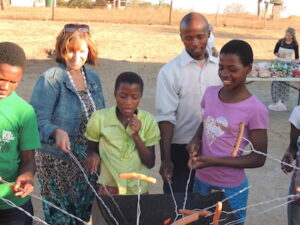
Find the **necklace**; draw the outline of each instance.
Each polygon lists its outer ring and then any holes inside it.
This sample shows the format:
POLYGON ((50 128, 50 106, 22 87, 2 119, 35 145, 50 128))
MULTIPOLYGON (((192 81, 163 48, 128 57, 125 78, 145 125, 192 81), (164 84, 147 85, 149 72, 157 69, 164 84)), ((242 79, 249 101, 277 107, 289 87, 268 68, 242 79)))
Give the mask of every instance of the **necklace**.
MULTIPOLYGON (((85 113, 87 120, 89 119, 89 115, 88 110, 86 105, 82 99, 75 85, 71 75, 68 69, 67 68, 67 73, 70 81, 74 88, 75 88, 76 92, 77 95, 80 101, 85 113)), ((89 99, 92 105, 93 111, 94 113, 96 110, 96 106, 94 100, 93 100, 90 92, 88 88, 86 78, 85 73, 82 67, 81 69, 81 74, 83 75, 84 83, 89 99)))

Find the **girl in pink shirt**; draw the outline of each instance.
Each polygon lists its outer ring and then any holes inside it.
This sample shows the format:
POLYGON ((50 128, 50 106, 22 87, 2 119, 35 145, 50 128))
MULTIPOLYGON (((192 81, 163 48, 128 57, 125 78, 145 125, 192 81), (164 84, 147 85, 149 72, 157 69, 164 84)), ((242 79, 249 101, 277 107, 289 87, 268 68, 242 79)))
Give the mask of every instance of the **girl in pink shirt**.
MULTIPOLYGON (((225 196, 228 197, 238 192, 248 186, 248 181, 243 168, 254 168, 263 166, 265 162, 265 156, 253 152, 243 155, 243 151, 239 150, 237 157, 231 157, 231 153, 233 149, 238 136, 240 123, 245 124, 245 130, 243 136, 251 141, 255 150, 267 153, 267 140, 268 112, 265 106, 254 96, 249 91, 246 86, 246 78, 248 73, 252 70, 253 54, 251 47, 248 43, 240 40, 232 40, 223 46, 220 53, 219 72, 219 76, 223 82, 223 86, 215 86, 207 89, 202 100, 201 105, 203 112, 203 121, 191 141, 187 147, 190 154, 189 167, 196 170, 193 192, 198 192, 203 195, 208 194, 212 189, 225 191, 225 196)), ((245 191, 228 200, 233 211, 247 206, 248 191, 245 191)), ((236 218, 241 219, 246 216, 246 210, 240 210, 236 212, 236 218)), ((239 149, 244 149, 249 143, 243 138, 239 149)))

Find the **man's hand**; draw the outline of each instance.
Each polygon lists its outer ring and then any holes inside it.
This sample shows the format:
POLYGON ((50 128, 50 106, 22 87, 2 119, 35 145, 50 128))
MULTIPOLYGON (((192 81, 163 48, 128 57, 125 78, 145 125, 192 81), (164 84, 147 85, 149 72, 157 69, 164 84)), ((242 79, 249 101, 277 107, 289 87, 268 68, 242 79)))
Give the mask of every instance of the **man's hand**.
POLYGON ((165 160, 161 162, 160 171, 160 173, 162 177, 165 182, 172 182, 173 172, 173 167, 174 169, 173 163, 169 160, 165 160))
POLYGON ((16 180, 14 185, 12 187, 12 191, 15 192, 15 195, 20 197, 23 198, 27 196, 33 192, 34 187, 33 183, 33 179, 32 174, 28 174, 24 173, 24 174, 19 175, 16 180))
MULTIPOLYGON (((290 164, 293 162, 294 158, 292 154, 293 153, 291 153, 287 151, 284 155, 281 161, 285 163, 290 164)), ((293 171, 293 167, 287 165, 281 164, 281 169, 285 174, 289 173, 293 171)))

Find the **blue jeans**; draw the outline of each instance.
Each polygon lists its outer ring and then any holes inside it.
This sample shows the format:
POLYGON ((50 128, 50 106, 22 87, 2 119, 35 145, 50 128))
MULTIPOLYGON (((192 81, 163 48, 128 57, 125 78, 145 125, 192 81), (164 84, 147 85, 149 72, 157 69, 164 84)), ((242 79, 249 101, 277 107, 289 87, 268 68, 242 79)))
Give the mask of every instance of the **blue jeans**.
MULTIPOLYGON (((196 178, 195 177, 194 183, 193 192, 197 192, 201 194, 202 195, 207 195, 213 190, 224 190, 225 198, 227 198, 233 195, 243 189, 247 187, 248 187, 248 179, 246 178, 245 182, 241 185, 237 187, 230 188, 226 187, 222 187, 211 185, 208 184, 203 182, 196 178)), ((247 202, 249 190, 247 190, 233 197, 228 200, 230 206, 233 211, 247 206, 247 202)), ((239 219, 246 217, 246 210, 241 210, 237 212, 236 211, 235 216, 239 219)), ((245 223, 241 222, 240 225, 244 224, 245 223)))
MULTIPOLYGON (((22 211, 16 208, 9 208, 11 209, 0 210, 0 224, 10 225, 32 225, 32 218, 27 215, 22 211)), ((30 199, 28 202, 21 206, 20 207, 24 209, 26 211, 33 215, 33 207, 30 199)))

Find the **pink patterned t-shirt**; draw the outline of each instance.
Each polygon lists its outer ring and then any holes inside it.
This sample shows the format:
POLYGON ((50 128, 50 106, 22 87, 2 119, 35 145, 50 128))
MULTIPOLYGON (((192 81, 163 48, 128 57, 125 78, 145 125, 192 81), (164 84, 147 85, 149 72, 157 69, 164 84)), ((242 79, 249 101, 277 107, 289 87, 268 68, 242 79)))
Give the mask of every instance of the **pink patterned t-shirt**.
MULTIPOLYGON (((242 121, 245 125, 244 137, 247 138, 250 130, 259 129, 267 129, 268 125, 268 110, 254 95, 238 103, 223 103, 219 98, 219 92, 222 86, 215 86, 207 89, 202 100, 201 105, 204 111, 203 116, 203 125, 204 127, 202 139, 202 156, 226 157, 230 157, 234 145, 236 141, 239 130, 239 125, 242 121)), ((196 178, 208 184, 223 187, 236 187, 241 185, 245 180, 245 176, 244 169, 227 167, 209 167, 201 169, 197 169, 196 174, 196 178)), ((244 149, 248 144, 244 139, 241 143, 240 148, 244 149)), ((242 155, 242 151, 239 151, 238 156, 242 155)))

